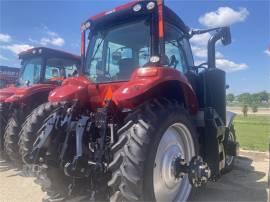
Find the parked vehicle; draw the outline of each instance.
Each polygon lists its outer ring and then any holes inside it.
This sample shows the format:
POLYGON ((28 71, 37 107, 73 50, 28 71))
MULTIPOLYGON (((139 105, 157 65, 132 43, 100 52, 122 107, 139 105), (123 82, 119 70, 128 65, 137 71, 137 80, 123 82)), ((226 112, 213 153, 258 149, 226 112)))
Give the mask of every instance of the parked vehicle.
POLYGON ((64 79, 73 75, 77 74, 78 69, 80 62, 80 57, 62 51, 41 47, 37 47, 21 53, 19 55, 22 65, 19 79, 15 85, 5 88, 0 90, 0 116, 1 120, 0 141, 0 148, 1 154, 8 155, 10 159, 17 163, 19 162, 18 153, 18 146, 19 134, 23 123, 26 118, 31 112, 34 109, 43 103, 48 101, 47 100, 49 92, 59 86, 64 79))
POLYGON ((90 191, 90 199, 117 201, 186 201, 192 188, 201 186, 209 180, 217 180, 222 173, 231 169, 238 149, 232 122, 234 114, 226 112, 225 91, 225 72, 215 67, 215 44, 219 39, 225 46, 231 43, 230 30, 227 26, 205 30, 190 30, 179 17, 161 1, 134 1, 92 17, 82 24, 82 38, 81 53, 84 76, 66 79, 61 86, 50 93, 49 101, 33 112, 24 126, 20 142, 20 149, 24 162, 42 167, 38 179, 44 179, 43 185, 53 199, 64 199, 77 188, 78 179, 84 180, 84 184, 90 191), (214 33, 208 42, 208 62, 195 67, 189 41, 195 35, 208 32, 214 33), (85 39, 87 35, 89 43, 85 39))
POLYGON ((20 68, 19 70, 19 68, 4 66, 0 66, 0 89, 6 87, 10 86, 11 85, 16 83, 19 77, 20 68))

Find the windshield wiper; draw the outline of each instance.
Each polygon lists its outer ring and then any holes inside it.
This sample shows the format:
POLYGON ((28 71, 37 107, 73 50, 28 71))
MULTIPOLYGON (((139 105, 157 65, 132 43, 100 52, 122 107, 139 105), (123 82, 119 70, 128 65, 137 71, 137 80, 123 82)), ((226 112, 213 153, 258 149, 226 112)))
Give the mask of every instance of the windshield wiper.
POLYGON ((97 47, 93 55, 94 56, 92 56, 90 61, 94 58, 95 58, 96 55, 100 47, 104 40, 104 37, 99 43, 97 46, 97 47))

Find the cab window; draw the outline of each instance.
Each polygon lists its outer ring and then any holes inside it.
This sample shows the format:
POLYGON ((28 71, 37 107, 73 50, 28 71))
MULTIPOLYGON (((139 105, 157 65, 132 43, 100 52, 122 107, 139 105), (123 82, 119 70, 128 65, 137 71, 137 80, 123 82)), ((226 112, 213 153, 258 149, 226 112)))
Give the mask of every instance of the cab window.
POLYGON ((186 56, 184 50, 185 50, 184 43, 185 38, 183 32, 171 25, 167 24, 165 24, 165 54, 162 59, 162 64, 165 66, 176 69, 181 72, 186 73, 188 64, 187 66, 186 56))
POLYGON ((41 70, 42 62, 42 58, 31 58, 33 59, 25 60, 23 63, 23 71, 20 80, 20 84, 23 85, 26 83, 31 84, 36 84, 40 82, 41 70))
POLYGON ((65 78, 69 77, 74 76, 77 74, 77 61, 72 60, 68 59, 60 58, 49 58, 48 60, 47 58, 45 73, 45 80, 52 80, 55 78, 65 78))

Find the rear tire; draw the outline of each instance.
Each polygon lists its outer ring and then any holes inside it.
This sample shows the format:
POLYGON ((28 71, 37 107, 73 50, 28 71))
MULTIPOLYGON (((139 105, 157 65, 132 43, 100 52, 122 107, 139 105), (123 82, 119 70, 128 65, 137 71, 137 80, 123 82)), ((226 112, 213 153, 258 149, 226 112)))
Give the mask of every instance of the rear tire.
POLYGON ((191 186, 186 175, 183 179, 175 179, 172 171, 173 159, 179 154, 188 161, 197 154, 198 145, 197 140, 196 133, 191 123, 188 118, 188 114, 183 107, 178 104, 163 99, 159 101, 153 101, 141 107, 127 118, 126 123, 118 132, 119 141, 112 147, 113 160, 109 165, 109 169, 112 173, 112 177, 108 184, 111 189, 111 194, 110 201, 177 201, 184 201, 188 199, 191 190, 191 186), (182 143, 178 141, 182 139, 182 143), (170 186, 166 186, 168 183, 170 186))
POLYGON ((9 160, 7 155, 4 150, 4 137, 5 131, 7 124, 9 115, 8 117, 8 109, 1 109, 0 112, 1 113, 0 116, 1 116, 0 119, 0 157, 4 159, 5 160, 9 160))
MULTIPOLYGON (((22 157, 23 162, 27 164, 29 162, 28 157, 32 150, 34 143, 38 137, 38 132, 42 127, 45 123, 46 119, 53 113, 59 110, 61 106, 60 103, 44 103, 40 107, 33 111, 32 115, 28 117, 24 126, 21 133, 19 144, 20 149, 20 153, 22 157)), ((46 164, 42 164, 40 172, 36 173, 37 177, 37 181, 40 185, 42 190, 46 192, 50 200, 56 200, 60 201, 64 199, 68 194, 68 179, 60 168, 54 167, 46 164)))
POLYGON ((19 152, 23 162, 27 164, 27 156, 31 153, 33 146, 34 143, 37 137, 38 131, 43 125, 47 117, 56 111, 60 109, 60 104, 54 103, 44 103, 34 110, 33 110, 31 114, 26 120, 20 134, 19 147, 19 152))
POLYGON ((67 196, 69 191, 68 189, 67 182, 68 184, 67 178, 64 174, 63 171, 58 168, 52 167, 47 167, 45 164, 41 169, 37 176, 36 183, 40 185, 43 192, 46 192, 47 196, 47 198, 42 200, 45 201, 58 201, 56 202, 64 201, 67 196))
POLYGON ((19 153, 19 148, 18 146, 19 136, 23 122, 23 117, 22 117, 20 112, 15 112, 8 121, 4 136, 4 150, 6 154, 7 154, 9 158, 15 166, 20 167, 22 166, 22 162, 19 153))

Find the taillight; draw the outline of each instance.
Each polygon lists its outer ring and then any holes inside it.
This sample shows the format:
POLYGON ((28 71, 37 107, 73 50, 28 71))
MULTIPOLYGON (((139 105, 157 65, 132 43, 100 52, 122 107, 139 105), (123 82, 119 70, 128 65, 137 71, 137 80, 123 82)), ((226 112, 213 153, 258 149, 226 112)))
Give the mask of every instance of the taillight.
POLYGON ((150 67, 148 68, 139 68, 137 72, 137 76, 140 77, 153 77, 158 75, 158 69, 156 68, 150 67))

